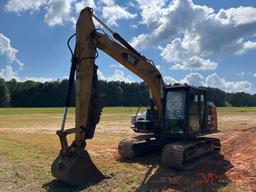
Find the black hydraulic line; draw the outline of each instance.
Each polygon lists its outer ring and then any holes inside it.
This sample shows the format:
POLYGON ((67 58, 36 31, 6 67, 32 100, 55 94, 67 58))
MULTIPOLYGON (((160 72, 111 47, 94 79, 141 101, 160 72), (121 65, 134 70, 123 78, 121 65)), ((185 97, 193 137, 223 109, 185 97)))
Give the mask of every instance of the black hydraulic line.
POLYGON ((71 97, 74 84, 75 74, 76 65, 78 61, 73 54, 72 58, 71 62, 72 60, 72 62, 71 66, 70 71, 68 82, 68 87, 65 103, 65 107, 69 107, 71 103, 71 97))
POLYGON ((114 32, 113 35, 114 38, 124 46, 131 51, 140 57, 144 59, 148 62, 150 63, 155 67, 154 63, 153 61, 148 59, 144 56, 142 55, 127 42, 122 36, 117 33, 114 32))
MULTIPOLYGON (((77 35, 75 34, 74 34, 68 39, 67 44, 72 56, 71 62, 70 75, 69 73, 68 86, 67 93, 65 102, 65 106, 64 111, 62 123, 60 131, 64 131, 64 130, 66 119, 68 108, 69 107, 71 103, 71 99, 72 91, 74 86, 75 78, 76 65, 80 62, 85 59, 94 59, 98 57, 98 53, 95 45, 92 40, 92 43, 95 49, 96 55, 97 56, 89 57, 85 57, 81 59, 79 59, 75 56, 74 52, 78 51, 77 50, 77 46, 75 46, 75 51, 73 52, 70 46, 70 42, 73 37, 77 35)), ((92 32, 91 36, 93 34, 92 32)))
POLYGON ((142 57, 142 55, 131 46, 124 38, 117 33, 113 33, 113 37, 123 45, 131 51, 138 55, 138 56, 142 57))
MULTIPOLYGON (((92 13, 92 17, 97 20, 100 24, 110 32, 114 38, 115 39, 119 42, 125 47, 140 57, 144 59, 148 62, 152 64, 155 68, 154 62, 152 60, 148 59, 144 56, 142 55, 127 42, 122 36, 117 33, 113 31, 103 22, 92 13)), ((106 34, 105 31, 104 33, 106 34)))
MULTIPOLYGON (((85 57, 79 60, 75 55, 70 46, 70 42, 73 37, 77 35, 75 34, 74 34, 68 39, 67 44, 72 56, 71 62, 71 66, 70 71, 68 82, 68 88, 65 103, 65 107, 67 108, 69 107, 71 103, 71 99, 72 91, 74 86, 75 76, 76 66, 78 62, 80 62, 85 59, 94 59, 98 57, 98 53, 95 45, 92 40, 92 43, 94 47, 96 52, 96 56, 90 57, 85 57)), ((75 52, 77 48, 75 45, 75 52)), ((93 34, 92 32, 91 36, 93 34)), ((65 110, 66 112, 66 109, 65 110)))
MULTIPOLYGON (((70 51, 72 57, 71 60, 71 65, 69 77, 68 82, 68 87, 65 103, 65 107, 69 107, 71 103, 71 97, 74 84, 75 73, 76 65, 78 61, 75 56, 73 51, 72 50, 70 46, 70 42, 73 37, 76 36, 76 33, 75 33, 69 37, 67 41, 67 45, 70 51)), ((76 47, 75 45, 75 49, 76 51, 76 47)))
MULTIPOLYGON (((57 130, 57 135, 61 136, 60 135, 60 132, 61 134, 64 130, 66 119, 68 108, 70 106, 71 102, 71 96, 74 84, 75 71, 77 62, 78 62, 70 46, 70 40, 76 35, 74 34, 68 39, 67 44, 72 56, 71 63, 72 63, 71 66, 68 82, 68 88, 66 97, 65 104, 64 112, 62 121, 61 128, 58 132, 57 130)), ((76 50, 76 47, 75 48, 76 50)), ((63 150, 63 147, 62 148, 63 150)))

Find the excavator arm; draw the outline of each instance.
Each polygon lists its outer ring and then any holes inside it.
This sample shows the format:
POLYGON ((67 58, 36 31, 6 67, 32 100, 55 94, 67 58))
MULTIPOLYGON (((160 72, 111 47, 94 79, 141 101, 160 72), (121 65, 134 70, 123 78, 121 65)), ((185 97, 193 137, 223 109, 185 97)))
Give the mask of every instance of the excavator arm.
MULTIPOLYGON (((96 65, 93 63, 96 55, 96 48, 100 49, 114 59, 119 63, 144 80, 149 87, 156 109, 155 126, 160 126, 162 119, 162 105, 163 89, 164 83, 161 75, 157 68, 130 46, 121 36, 116 33, 113 33, 114 38, 118 39, 121 44, 111 39, 108 35, 97 32, 94 25, 92 9, 86 7, 81 13, 77 23, 77 48, 75 52, 75 55, 78 61, 77 69, 76 90, 76 118, 77 140, 82 138, 85 136, 79 136, 79 134, 84 127, 86 130, 89 126, 88 124, 90 112, 90 105, 92 97, 94 80, 96 75, 96 65)), ((87 130, 87 134, 84 138, 92 138, 94 130, 87 130)), ((99 119, 95 115, 94 118, 99 119)))
POLYGON ((70 184, 79 184, 94 180, 101 180, 103 176, 92 162, 86 150, 84 150, 86 144, 85 140, 93 138, 96 125, 99 121, 102 106, 100 104, 97 74, 97 67, 94 62, 97 56, 97 48, 108 54, 112 58, 145 81, 149 88, 156 112, 154 119, 156 129, 162 125, 162 103, 164 82, 160 73, 156 67, 151 62, 141 55, 127 42, 118 34, 111 30, 94 15, 92 9, 88 7, 81 11, 76 27, 76 45, 72 60, 72 64, 69 82, 69 88, 65 111, 61 130, 57 131, 61 144, 61 150, 59 155, 52 165, 52 172, 54 176, 70 184), (75 71, 76 73, 75 89, 76 109, 76 113, 75 128, 64 130, 65 120, 73 82, 75 71), (109 30, 117 41, 114 41, 110 36, 98 32, 95 28, 93 17, 109 30), (75 132, 75 138, 72 144, 68 146, 67 135, 75 132))

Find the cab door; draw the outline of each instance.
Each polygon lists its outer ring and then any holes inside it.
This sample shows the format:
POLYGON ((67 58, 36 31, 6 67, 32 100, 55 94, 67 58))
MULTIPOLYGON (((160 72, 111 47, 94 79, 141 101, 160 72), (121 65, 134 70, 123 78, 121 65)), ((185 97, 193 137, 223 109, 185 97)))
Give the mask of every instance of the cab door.
POLYGON ((204 127, 205 109, 205 94, 201 92, 193 92, 195 93, 190 93, 190 97, 189 116, 189 124, 188 122, 190 134, 200 134, 202 131, 202 127, 204 127))
POLYGON ((190 132, 194 134, 200 132, 200 120, 199 105, 200 101, 199 103, 200 95, 198 94, 190 94, 190 99, 189 116, 189 124, 190 132))

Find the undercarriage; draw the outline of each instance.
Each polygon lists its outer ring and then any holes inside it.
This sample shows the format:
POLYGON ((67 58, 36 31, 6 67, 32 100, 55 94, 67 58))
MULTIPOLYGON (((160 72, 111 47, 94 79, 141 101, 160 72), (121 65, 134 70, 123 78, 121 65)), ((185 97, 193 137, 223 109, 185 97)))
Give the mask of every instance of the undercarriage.
POLYGON ((124 140, 119 143, 118 150, 121 157, 132 159, 138 157, 140 157, 154 153, 161 152, 161 163, 166 166, 184 170, 186 169, 190 169, 196 166, 206 160, 210 158, 211 156, 220 152, 220 140, 216 138, 202 137, 186 140, 182 140, 162 138, 162 137, 157 135, 151 134, 146 135, 141 135, 124 140))

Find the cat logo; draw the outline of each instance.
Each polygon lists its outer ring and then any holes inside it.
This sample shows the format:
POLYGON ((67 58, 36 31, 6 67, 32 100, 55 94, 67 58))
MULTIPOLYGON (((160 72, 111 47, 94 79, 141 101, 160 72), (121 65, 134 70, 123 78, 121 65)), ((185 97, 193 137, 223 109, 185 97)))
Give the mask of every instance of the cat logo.
POLYGON ((130 63, 135 66, 139 61, 140 60, 130 54, 126 52, 124 52, 121 54, 123 58, 124 58, 130 63))

